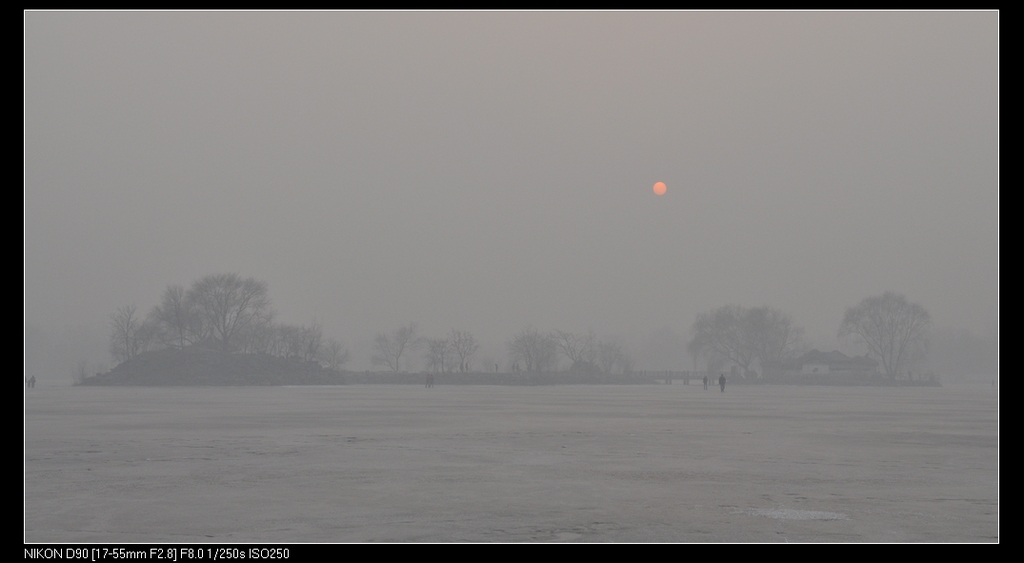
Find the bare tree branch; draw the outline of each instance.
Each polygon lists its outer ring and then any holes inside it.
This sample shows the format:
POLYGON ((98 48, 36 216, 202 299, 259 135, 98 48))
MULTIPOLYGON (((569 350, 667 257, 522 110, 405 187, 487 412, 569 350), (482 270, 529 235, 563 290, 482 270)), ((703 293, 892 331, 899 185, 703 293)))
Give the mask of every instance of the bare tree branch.
POLYGON ((222 349, 229 350, 241 347, 239 334, 257 325, 268 321, 271 315, 267 284, 252 277, 244 279, 236 274, 219 274, 207 276, 195 282, 186 296, 195 304, 198 313, 202 316, 204 327, 209 327, 210 335, 222 349))
POLYGON ((449 339, 453 347, 454 352, 459 360, 459 367, 460 371, 467 372, 471 370, 471 365, 472 358, 478 350, 479 346, 472 334, 466 331, 460 331, 452 329, 449 339))
POLYGON ((725 362, 731 362, 742 368, 744 373, 748 373, 756 360, 762 365, 785 358, 794 352, 803 331, 794 326, 791 318, 781 311, 767 307, 748 308, 732 305, 727 305, 699 315, 693 326, 694 337, 687 346, 688 352, 696 359, 703 360, 710 369, 725 362))
POLYGON ((401 357, 408 349, 414 349, 419 345, 416 336, 417 329, 415 322, 400 328, 390 334, 384 333, 378 334, 374 340, 374 354, 372 358, 373 364, 385 366, 397 374, 401 369, 401 357))
POLYGON ((557 365, 557 345, 552 337, 539 333, 534 327, 529 327, 519 332, 508 344, 508 349, 510 361, 523 363, 527 372, 537 372, 546 371, 553 368, 557 365))
POLYGON ((881 296, 866 298, 857 305, 847 309, 838 334, 840 338, 852 335, 860 339, 867 347, 870 353, 880 361, 887 375, 895 379, 908 360, 915 346, 923 344, 930 322, 930 315, 922 306, 908 301, 904 295, 887 292, 881 296))

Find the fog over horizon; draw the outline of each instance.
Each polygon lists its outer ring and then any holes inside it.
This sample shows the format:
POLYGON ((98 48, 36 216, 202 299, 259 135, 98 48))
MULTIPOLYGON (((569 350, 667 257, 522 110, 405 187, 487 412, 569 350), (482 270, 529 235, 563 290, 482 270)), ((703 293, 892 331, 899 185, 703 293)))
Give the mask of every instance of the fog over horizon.
POLYGON ((476 360, 504 362, 506 340, 524 327, 594 333, 627 344, 638 369, 694 369, 684 349, 697 315, 724 305, 769 306, 790 314, 809 346, 832 350, 844 311, 869 296, 895 291, 928 309, 935 329, 994 341, 998 334, 999 200, 999 13, 995 11, 887 12, 90 12, 26 11, 24 15, 24 305, 27 368, 47 380, 64 381, 77 359, 113 364, 105 346, 110 315, 124 304, 148 313, 168 284, 188 285, 207 274, 234 273, 266 281, 279 322, 322 325, 325 337, 340 338, 353 352, 348 369, 369 369, 373 335, 416 321, 424 337, 469 330, 482 345, 476 360), (651 191, 658 180, 668 184, 665 196, 651 191))

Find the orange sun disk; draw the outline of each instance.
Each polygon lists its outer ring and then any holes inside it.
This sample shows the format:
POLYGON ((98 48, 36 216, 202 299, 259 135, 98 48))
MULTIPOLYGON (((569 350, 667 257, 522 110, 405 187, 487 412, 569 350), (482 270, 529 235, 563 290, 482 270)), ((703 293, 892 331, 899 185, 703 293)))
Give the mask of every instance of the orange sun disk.
POLYGON ((653 185, 653 190, 656 195, 663 195, 667 192, 667 187, 665 183, 659 181, 653 185))

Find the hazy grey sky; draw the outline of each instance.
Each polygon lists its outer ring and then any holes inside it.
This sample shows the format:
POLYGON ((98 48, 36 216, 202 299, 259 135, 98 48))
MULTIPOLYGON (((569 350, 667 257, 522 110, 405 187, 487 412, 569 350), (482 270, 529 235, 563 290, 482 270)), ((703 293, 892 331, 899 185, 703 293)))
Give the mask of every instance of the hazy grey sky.
POLYGON ((633 344, 658 338, 686 338, 697 314, 728 303, 784 309, 817 342, 833 340, 845 309, 868 296, 896 290, 930 310, 935 324, 989 333, 996 326, 998 269, 998 12, 26 12, 25 17, 25 322, 51 330, 78 325, 105 331, 110 313, 130 302, 148 312, 168 283, 188 284, 207 273, 233 272, 266 280, 281 322, 318 323, 354 348, 353 368, 369 366, 360 349, 376 333, 416 320, 427 336, 457 328, 474 332, 491 355, 503 354, 504 340, 525 326, 618 335, 633 344), (668 183, 666 196, 652 194, 655 181, 668 183))

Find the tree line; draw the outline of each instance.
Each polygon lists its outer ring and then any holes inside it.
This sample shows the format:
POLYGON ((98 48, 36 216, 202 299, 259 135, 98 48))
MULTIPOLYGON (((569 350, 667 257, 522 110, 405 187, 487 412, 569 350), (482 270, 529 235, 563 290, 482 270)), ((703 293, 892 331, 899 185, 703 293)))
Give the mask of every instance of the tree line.
POLYGON ((633 359, 624 346, 611 340, 598 340, 592 332, 579 333, 557 330, 550 333, 542 333, 534 328, 529 327, 522 330, 511 338, 507 344, 510 359, 527 372, 538 372, 554 369, 563 356, 569 361, 569 371, 577 373, 630 373, 633 368, 633 359))
POLYGON ((428 338, 419 336, 416 323, 411 323, 390 333, 380 333, 375 336, 373 343, 373 354, 371 360, 373 365, 383 367, 396 373, 402 370, 402 356, 408 357, 407 352, 423 351, 427 370, 438 372, 449 372, 453 371, 468 372, 473 370, 473 359, 480 347, 471 332, 454 329, 448 334, 442 337, 428 338))
MULTIPOLYGON (((803 351, 801 340, 803 330, 796 326, 789 315, 767 306, 750 308, 732 305, 727 305, 699 315, 692 328, 693 336, 687 347, 690 356, 696 361, 703 361, 708 370, 715 371, 729 362, 740 368, 744 376, 753 373, 751 369, 755 364, 763 366, 793 358, 803 351)), ((837 334, 840 339, 849 338, 866 349, 868 355, 879 361, 884 374, 894 379, 906 370, 909 364, 923 355, 927 345, 927 331, 930 326, 930 315, 921 305, 910 302, 904 295, 888 292, 880 296, 870 297, 847 309, 837 334)))
MULTIPOLYGON (((508 364, 513 371, 540 372, 556 370, 563 355, 570 361, 570 371, 580 373, 629 373, 632 369, 632 359, 623 346, 612 341, 599 340, 591 333, 574 333, 558 330, 546 334, 532 327, 526 327, 506 342, 508 364)), ((409 362, 403 363, 403 357, 408 357, 411 352, 422 351, 426 370, 438 372, 473 372, 475 358, 479 345, 471 332, 454 329, 444 337, 419 337, 417 324, 411 323, 390 332, 377 334, 373 343, 372 364, 397 373, 409 362)))
MULTIPOLYGON (((292 325, 275 322, 266 282, 233 274, 212 274, 194 281, 188 289, 174 283, 165 288, 159 304, 143 316, 134 305, 120 306, 110 318, 110 353, 117 362, 124 362, 147 350, 196 346, 234 352, 266 354, 317 362, 338 371, 351 359, 348 349, 340 340, 324 338, 322 328, 314 321, 309 325, 292 325)), ((709 371, 730 363, 740 368, 745 377, 754 367, 793 358, 802 351, 802 331, 788 314, 770 307, 746 307, 726 305, 696 316, 687 350, 694 362, 703 362, 709 371)), ((925 309, 901 295, 890 292, 865 299, 845 312, 837 337, 853 339, 881 364, 884 373, 894 378, 923 353, 931 317, 925 309)), ((559 330, 544 332, 528 326, 506 341, 508 364, 516 371, 539 372, 556 370, 563 356, 569 363, 569 370, 578 373, 630 373, 634 362, 626 347, 614 341, 598 339, 592 332, 578 333, 559 330)), ((409 364, 411 353, 421 352, 427 370, 438 372, 473 371, 479 344, 470 332, 454 329, 442 337, 422 338, 414 322, 392 331, 375 335, 371 363, 397 373, 409 364)))

